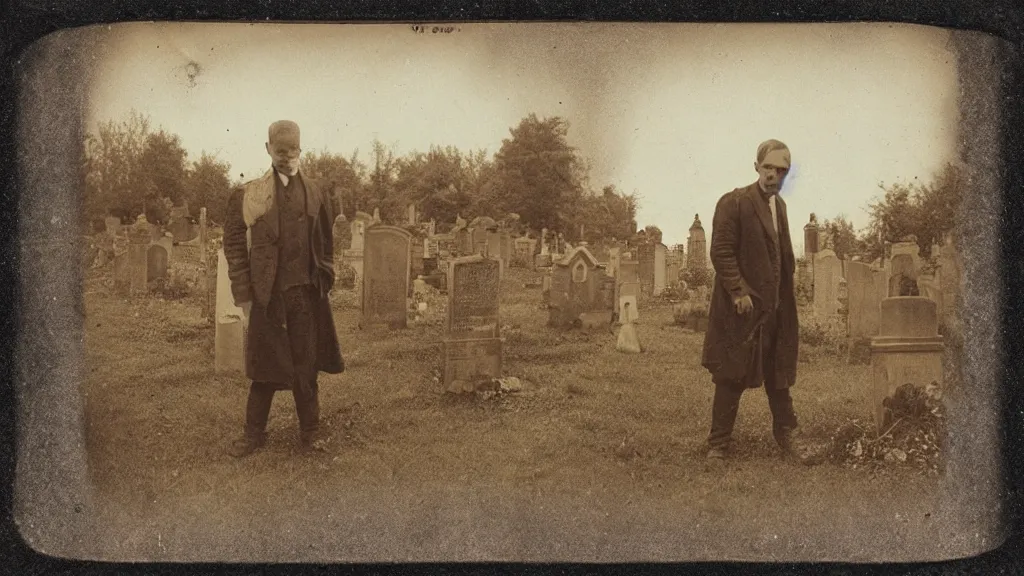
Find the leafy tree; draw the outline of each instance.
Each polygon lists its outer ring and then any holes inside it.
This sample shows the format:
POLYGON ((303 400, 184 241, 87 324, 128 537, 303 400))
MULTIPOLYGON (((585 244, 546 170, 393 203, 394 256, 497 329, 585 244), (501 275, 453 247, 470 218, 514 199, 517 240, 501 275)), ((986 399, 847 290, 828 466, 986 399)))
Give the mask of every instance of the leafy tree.
POLYGON ((162 129, 158 132, 147 134, 138 165, 138 185, 143 198, 143 207, 150 222, 165 224, 168 216, 167 205, 179 205, 184 198, 187 155, 178 136, 167 132, 162 129))
POLYGON ((229 177, 230 167, 228 163, 218 160, 213 156, 203 152, 198 160, 191 163, 185 185, 185 195, 194 216, 198 216, 198 209, 205 207, 207 211, 207 217, 209 221, 223 224, 228 196, 234 187, 229 177))
POLYGON ((635 195, 620 194, 613 185, 603 187, 601 194, 588 193, 583 199, 582 219, 580 223, 584 226, 584 233, 582 239, 594 244, 613 238, 624 240, 629 238, 633 233, 632 224, 635 219, 637 206, 635 195))
POLYGON ((583 192, 584 168, 575 151, 567 142, 568 122, 560 117, 541 119, 531 113, 509 132, 511 137, 504 140, 494 159, 494 173, 486 199, 493 203, 490 207, 501 211, 518 213, 524 223, 536 229, 545 228, 562 231, 568 240, 575 240, 579 230, 573 230, 569 227, 578 218, 583 192))
POLYGON ((401 221, 405 207, 404 199, 399 195, 395 184, 397 164, 393 148, 386 146, 378 140, 373 140, 369 172, 369 197, 371 204, 368 209, 380 209, 381 220, 386 223, 396 224, 401 221))
POLYGON ((307 152, 302 159, 302 171, 314 178, 323 181, 331 192, 335 214, 344 213, 349 220, 354 217, 356 211, 372 210, 372 200, 368 195, 369 190, 365 182, 366 168, 358 159, 358 153, 354 152, 352 156, 348 158, 324 150, 307 152))
POLYGON ((831 249, 839 259, 846 259, 859 251, 861 247, 852 223, 844 215, 840 215, 831 220, 826 219, 819 228, 820 242, 819 249, 831 249))
POLYGON ((870 259, 878 257, 883 251, 882 241, 897 242, 910 235, 916 236, 923 255, 928 256, 932 243, 940 243, 943 235, 954 230, 962 197, 962 192, 967 183, 966 177, 961 168, 953 164, 947 164, 929 184, 913 183, 908 184, 898 183, 889 186, 879 185, 885 194, 882 198, 869 205, 870 224, 862 237, 870 259))
POLYGON ((663 234, 659 227, 652 225, 648 225, 644 228, 646 235, 647 239, 651 242, 656 244, 662 242, 663 234))
POLYGON ((84 188, 84 215, 90 219, 102 218, 114 212, 124 218, 132 218, 143 211, 143 195, 137 194, 142 154, 149 131, 149 120, 133 110, 128 119, 120 123, 110 121, 100 124, 95 134, 86 134, 81 172, 84 188))

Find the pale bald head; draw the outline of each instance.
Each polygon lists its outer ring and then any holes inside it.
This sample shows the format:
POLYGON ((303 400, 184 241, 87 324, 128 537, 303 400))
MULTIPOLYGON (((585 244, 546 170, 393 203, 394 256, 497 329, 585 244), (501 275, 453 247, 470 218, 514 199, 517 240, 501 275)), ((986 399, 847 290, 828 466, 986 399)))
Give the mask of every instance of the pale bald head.
POLYGON ((289 175, 294 175, 298 170, 301 153, 299 127, 295 122, 287 120, 281 120, 271 124, 268 130, 268 141, 266 145, 266 150, 271 157, 273 166, 280 172, 289 175))
POLYGON ((298 148, 300 140, 300 131, 299 126, 295 122, 288 120, 280 120, 271 124, 268 130, 268 143, 274 144, 279 142, 291 144, 298 148))

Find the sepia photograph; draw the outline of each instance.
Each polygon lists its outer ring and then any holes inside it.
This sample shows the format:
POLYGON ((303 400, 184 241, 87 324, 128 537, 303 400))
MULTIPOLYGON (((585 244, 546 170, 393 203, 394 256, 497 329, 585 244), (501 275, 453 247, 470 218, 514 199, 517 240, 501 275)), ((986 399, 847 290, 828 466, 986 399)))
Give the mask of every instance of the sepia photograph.
POLYGON ((45 555, 117 562, 918 562, 970 557, 1000 546, 1005 538, 999 448, 997 225, 1000 207, 995 109, 999 104, 998 41, 981 33, 884 23, 814 24, 421 23, 392 24, 167 23, 115 24, 64 30, 41 39, 21 64, 20 179, 32 193, 20 204, 23 307, 17 362, 20 404, 15 519, 27 544, 45 555))

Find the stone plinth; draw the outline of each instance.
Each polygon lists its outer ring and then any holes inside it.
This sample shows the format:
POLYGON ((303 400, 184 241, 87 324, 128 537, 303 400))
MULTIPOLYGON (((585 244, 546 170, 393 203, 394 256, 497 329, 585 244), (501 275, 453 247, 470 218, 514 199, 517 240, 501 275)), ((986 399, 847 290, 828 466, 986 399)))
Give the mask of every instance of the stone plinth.
POLYGON ((215 319, 215 351, 214 368, 216 373, 245 373, 245 344, 246 332, 243 322, 243 312, 240 307, 235 306, 231 288, 226 257, 222 248, 218 253, 215 319))
POLYGON ((884 432, 892 423, 887 409, 884 405, 885 399, 891 397, 897 388, 908 383, 922 388, 935 381, 940 387, 943 381, 942 358, 944 346, 942 337, 938 335, 937 311, 935 302, 926 297, 889 297, 881 301, 881 322, 879 335, 871 339, 871 372, 872 382, 869 395, 872 414, 879 433, 884 432))

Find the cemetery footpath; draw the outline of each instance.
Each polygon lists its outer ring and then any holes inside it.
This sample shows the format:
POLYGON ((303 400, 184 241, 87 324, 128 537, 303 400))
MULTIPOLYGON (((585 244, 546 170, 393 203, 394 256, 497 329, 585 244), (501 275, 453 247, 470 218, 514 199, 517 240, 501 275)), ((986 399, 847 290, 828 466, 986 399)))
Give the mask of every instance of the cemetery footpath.
MULTIPOLYGON (((441 357, 445 326, 442 297, 427 315, 400 328, 384 325, 359 326, 360 313, 354 297, 336 307, 335 321, 347 366, 343 375, 321 375, 321 416, 326 450, 304 457, 295 453, 297 426, 291 397, 278 393, 270 416, 268 446, 245 460, 231 459, 224 449, 241 428, 247 383, 243 376, 214 372, 214 327, 202 319, 196 301, 122 297, 87 278, 85 290, 87 367, 84 391, 89 462, 104 528, 96 537, 104 559, 249 560, 577 560, 620 561, 720 559, 915 560, 906 550, 921 550, 938 540, 938 477, 909 467, 857 468, 830 461, 808 468, 785 462, 776 455, 764 391, 752 390, 743 397, 735 435, 737 453, 725 471, 714 475, 703 469, 713 387, 699 360, 703 334, 674 326, 672 304, 652 300, 642 303, 637 327, 644 353, 618 354, 613 330, 562 330, 548 326, 538 272, 508 267, 501 275, 500 308, 503 377, 518 379, 515 391, 457 395, 444 390, 441 357)), ((804 433, 825 442, 850 421, 871 421, 865 398, 871 369, 804 346, 794 398, 804 433)))

